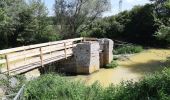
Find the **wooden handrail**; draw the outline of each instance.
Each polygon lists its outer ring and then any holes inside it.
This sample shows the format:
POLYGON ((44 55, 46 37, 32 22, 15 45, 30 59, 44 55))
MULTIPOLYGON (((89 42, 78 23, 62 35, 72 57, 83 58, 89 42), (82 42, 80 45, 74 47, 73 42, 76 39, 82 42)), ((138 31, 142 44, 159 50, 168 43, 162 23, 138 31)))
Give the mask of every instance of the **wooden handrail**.
POLYGON ((82 36, 81 38, 70 39, 58 41, 45 43, 38 44, 26 46, 19 47, 8 49, 0 50, 0 55, 2 55, 14 52, 21 51, 25 49, 25 50, 30 49, 42 47, 52 45, 60 44, 66 42, 67 43, 68 42, 79 41, 83 40, 82 36))
POLYGON ((0 55, 5 55, 5 58, 1 59, 0 60, 0 64, 6 65, 5 73, 9 74, 14 71, 15 71, 16 68, 16 72, 17 71, 21 69, 22 71, 22 68, 20 67, 26 66, 24 67, 29 68, 29 66, 43 67, 46 64, 56 61, 56 60, 67 59, 67 57, 69 57, 73 55, 73 51, 72 50, 77 44, 78 43, 84 41, 93 41, 97 39, 95 38, 76 38, 74 39, 70 39, 58 41, 45 43, 32 45, 20 47, 10 49, 0 50, 0 55))

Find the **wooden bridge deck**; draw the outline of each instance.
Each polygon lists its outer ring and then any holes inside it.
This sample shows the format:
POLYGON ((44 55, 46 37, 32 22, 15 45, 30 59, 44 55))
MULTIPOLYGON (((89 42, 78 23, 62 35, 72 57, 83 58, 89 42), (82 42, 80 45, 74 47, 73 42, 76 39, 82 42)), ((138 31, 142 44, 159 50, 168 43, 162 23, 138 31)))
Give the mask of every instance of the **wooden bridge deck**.
MULTIPOLYGON (((45 43, 33 45, 25 46, 14 48, 2 50, 0 50, 0 54, 2 58, 1 60, 0 58, 1 71, 6 74, 13 75, 24 73, 37 68, 42 67, 47 64, 63 59, 67 59, 67 57, 69 57, 73 55, 73 53, 72 49, 79 43, 86 40, 90 40, 90 37, 89 39, 81 38, 74 38, 76 39, 71 39, 58 41, 45 43)), ((91 40, 93 40, 92 38, 91 40)))

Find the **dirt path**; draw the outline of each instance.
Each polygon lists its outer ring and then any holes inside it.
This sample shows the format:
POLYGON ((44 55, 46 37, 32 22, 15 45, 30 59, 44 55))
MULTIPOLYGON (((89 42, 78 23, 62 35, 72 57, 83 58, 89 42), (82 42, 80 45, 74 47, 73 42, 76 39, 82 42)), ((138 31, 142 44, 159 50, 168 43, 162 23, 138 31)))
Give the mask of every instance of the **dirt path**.
POLYGON ((156 71, 160 71, 165 67, 162 67, 168 65, 169 62, 167 62, 167 58, 170 57, 170 50, 160 49, 150 49, 138 54, 136 54, 130 57, 124 61, 118 60, 119 65, 117 68, 113 69, 102 69, 99 71, 91 75, 86 76, 82 75, 76 76, 72 78, 75 78, 77 80, 81 80, 85 81, 86 84, 91 84, 95 82, 95 81, 99 81, 103 86, 108 86, 112 83, 115 84, 119 84, 121 81, 132 80, 136 81, 143 77, 146 73, 152 73, 156 71))

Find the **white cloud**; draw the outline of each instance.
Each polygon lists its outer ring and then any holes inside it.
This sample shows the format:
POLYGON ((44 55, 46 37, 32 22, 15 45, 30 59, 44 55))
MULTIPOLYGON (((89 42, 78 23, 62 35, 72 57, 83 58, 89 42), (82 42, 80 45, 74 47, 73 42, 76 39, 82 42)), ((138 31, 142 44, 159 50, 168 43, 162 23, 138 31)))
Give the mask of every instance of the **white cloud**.
POLYGON ((129 3, 135 2, 135 0, 125 0, 129 3))

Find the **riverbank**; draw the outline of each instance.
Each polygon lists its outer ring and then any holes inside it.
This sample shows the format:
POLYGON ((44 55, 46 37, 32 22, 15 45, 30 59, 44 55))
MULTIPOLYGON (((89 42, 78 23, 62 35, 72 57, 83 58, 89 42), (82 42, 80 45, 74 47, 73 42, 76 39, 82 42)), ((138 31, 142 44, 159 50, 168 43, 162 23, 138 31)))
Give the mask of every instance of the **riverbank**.
POLYGON ((137 54, 132 55, 125 59, 121 60, 121 59, 117 61, 119 65, 117 68, 111 69, 101 69, 97 72, 94 73, 90 75, 84 75, 72 76, 70 77, 76 80, 81 80, 85 82, 85 84, 91 85, 92 84, 96 81, 98 81, 101 85, 106 87, 110 85, 111 84, 115 84, 115 85, 119 84, 123 81, 131 80, 136 81, 137 81, 143 77, 144 75, 158 71, 162 71, 170 62, 167 61, 167 58, 170 57, 170 50, 168 49, 149 49, 137 54))

